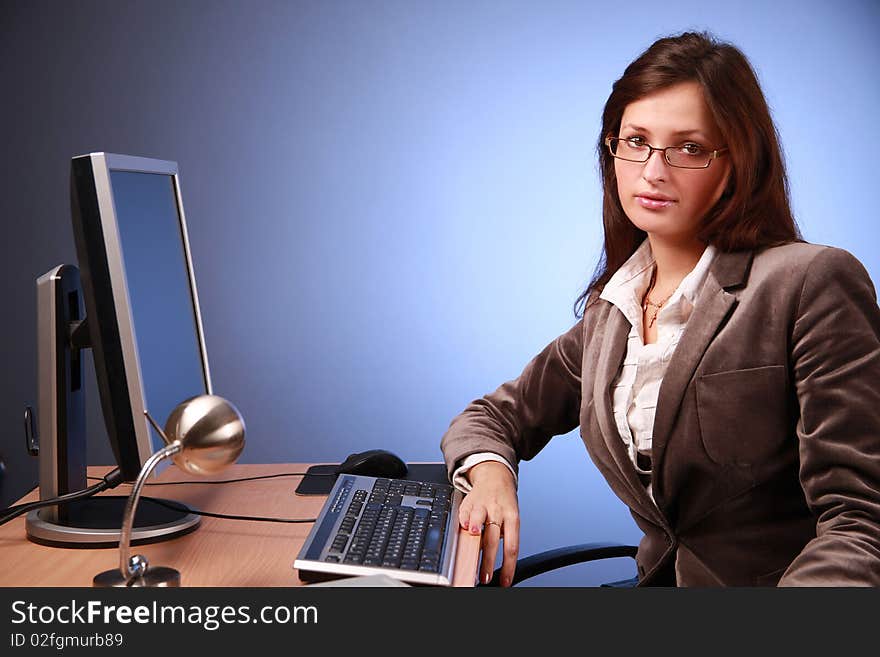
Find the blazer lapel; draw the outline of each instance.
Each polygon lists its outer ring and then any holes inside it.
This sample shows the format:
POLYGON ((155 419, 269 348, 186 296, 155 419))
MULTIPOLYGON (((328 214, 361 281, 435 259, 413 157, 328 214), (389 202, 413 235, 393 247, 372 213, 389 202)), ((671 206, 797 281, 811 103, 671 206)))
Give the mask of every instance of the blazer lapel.
POLYGON ((616 306, 609 304, 609 314, 604 331, 603 342, 595 372, 593 395, 594 410, 607 450, 614 462, 616 472, 622 480, 622 486, 616 491, 623 502, 648 519, 662 526, 666 526, 666 521, 642 484, 621 438, 614 419, 611 387, 621 365, 625 353, 627 340, 631 325, 624 315, 616 306))
MULTIPOLYGON (((753 254, 752 250, 726 253, 719 253, 711 267, 696 307, 687 324, 685 331, 670 360, 659 391, 652 437, 652 458, 655 477, 660 471, 659 465, 662 461, 672 428, 687 387, 700 360, 725 319, 737 304, 737 297, 726 290, 745 283, 753 254)), ((654 493, 658 497, 658 487, 655 482, 654 493)))

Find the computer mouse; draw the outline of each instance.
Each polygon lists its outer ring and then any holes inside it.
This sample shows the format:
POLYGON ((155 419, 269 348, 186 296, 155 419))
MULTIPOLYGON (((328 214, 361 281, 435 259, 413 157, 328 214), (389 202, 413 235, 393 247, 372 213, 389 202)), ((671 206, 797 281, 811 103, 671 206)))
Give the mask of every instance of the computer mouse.
POLYGON ((350 454, 337 468, 337 474, 349 474, 388 478, 399 478, 405 476, 407 472, 406 463, 399 457, 388 451, 380 449, 372 449, 366 451, 350 454))

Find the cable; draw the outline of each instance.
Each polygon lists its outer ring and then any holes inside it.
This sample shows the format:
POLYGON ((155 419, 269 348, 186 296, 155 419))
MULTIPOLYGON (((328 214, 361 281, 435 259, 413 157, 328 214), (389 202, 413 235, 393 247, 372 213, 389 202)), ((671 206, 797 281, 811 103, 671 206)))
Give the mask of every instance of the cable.
POLYGON ((122 482, 121 471, 117 468, 101 478, 99 483, 82 490, 65 494, 57 497, 18 505, 7 508, 0 517, 0 526, 24 513, 48 506, 63 504, 92 496, 102 491, 114 488, 122 482))
MULTIPOLYGON (((54 505, 58 505, 86 498, 106 490, 114 488, 123 482, 120 470, 116 468, 102 478, 91 476, 86 479, 98 480, 98 483, 85 489, 49 499, 26 503, 6 508, 0 518, 0 526, 19 516, 32 510, 54 505)), ((143 498, 170 509, 203 516, 234 520, 287 523, 314 523, 317 518, 305 519, 290 519, 243 516, 220 514, 193 509, 184 505, 176 505, 165 500, 144 496, 143 498)), ((218 484, 232 483, 289 476, 336 476, 336 473, 278 473, 280 474, 264 475, 227 480, 168 482, 157 482, 144 484, 147 485, 218 484)))
MULTIPOLYGON (((132 483, 122 481, 119 469, 115 469, 102 478, 96 477, 88 477, 88 479, 96 479, 100 482, 85 489, 46 500, 40 500, 7 508, 0 517, 0 526, 24 513, 47 506, 63 504, 92 496, 102 491, 114 488, 122 483, 132 483)), ((144 499, 173 510, 192 513, 196 515, 234 520, 285 523, 315 523, 317 518, 303 519, 291 519, 244 516, 221 514, 193 509, 187 506, 143 495, 144 499)), ((222 481, 194 481, 162 483, 158 482, 146 485, 203 484, 218 484, 286 476, 301 476, 300 473, 280 473, 282 474, 266 475, 222 481)), ((315 474, 328 475, 336 473, 311 473, 315 474)))
MULTIPOLYGON (((183 512, 188 512, 197 515, 224 519, 250 521, 285 523, 312 523, 316 522, 317 518, 303 519, 291 519, 260 517, 242 516, 213 513, 194 509, 185 505, 147 496, 141 498, 150 501, 170 509, 183 512)), ((181 483, 190 483, 188 482, 178 482, 181 483)))
MULTIPOLYGON (((255 480, 275 478, 290 476, 337 476, 336 472, 326 473, 294 473, 282 473, 247 477, 225 480, 198 480, 186 481, 164 482, 150 482, 144 485, 149 486, 187 485, 193 484, 220 484, 235 483, 255 480)), ((98 477, 87 477, 90 479, 101 479, 98 477)))
MULTIPOLYGON (((142 499, 147 500, 170 509, 202 516, 233 520, 284 523, 315 523, 317 518, 303 519, 289 519, 221 514, 199 510, 180 504, 176 504, 170 501, 143 495, 142 499)), ((337 476, 337 472, 321 473, 308 473, 289 472, 224 480, 200 480, 169 482, 154 482, 146 483, 145 486, 161 486, 199 484, 224 484, 292 476, 337 476)), ((97 477, 87 477, 91 479, 101 479, 97 477)))

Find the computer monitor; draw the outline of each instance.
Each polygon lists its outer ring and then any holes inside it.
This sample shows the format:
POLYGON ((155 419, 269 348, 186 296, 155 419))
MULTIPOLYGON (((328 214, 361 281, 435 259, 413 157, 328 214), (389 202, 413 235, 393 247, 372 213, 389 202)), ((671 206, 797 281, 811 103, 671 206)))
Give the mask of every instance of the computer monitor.
MULTIPOLYGON (((145 461, 163 445, 144 414, 146 410, 161 426, 178 403, 199 394, 213 394, 177 167, 175 162, 100 152, 72 158, 70 186, 72 222, 79 267, 61 265, 38 279, 38 359, 40 438, 40 497, 46 499, 85 487, 85 447, 81 349, 91 348, 105 426, 115 460, 125 481, 135 481, 145 461)), ((51 545, 112 545, 118 542, 125 497, 106 503, 102 495, 82 503, 51 506, 29 515, 27 524, 30 540, 51 545)), ((138 509, 132 543, 142 543, 165 539, 196 528, 198 517, 143 502, 138 509)))

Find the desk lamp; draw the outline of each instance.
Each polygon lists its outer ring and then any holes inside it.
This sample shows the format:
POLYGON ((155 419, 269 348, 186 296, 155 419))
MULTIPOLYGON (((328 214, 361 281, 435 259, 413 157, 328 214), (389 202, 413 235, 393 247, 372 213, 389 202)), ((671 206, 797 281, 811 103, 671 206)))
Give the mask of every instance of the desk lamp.
POLYGON ((180 403, 171 413, 163 431, 145 410, 146 417, 165 442, 165 446, 153 454, 145 463, 133 487, 125 507, 120 542, 120 567, 100 573, 93 578, 93 587, 123 587, 132 586, 155 587, 180 587, 180 573, 173 568, 163 567, 150 568, 146 558, 141 555, 129 556, 132 527, 136 509, 145 481, 159 462, 170 456, 177 466, 191 474, 202 475, 218 472, 237 460, 244 446, 245 425, 243 418, 233 404, 221 397, 214 395, 199 395, 180 403))

